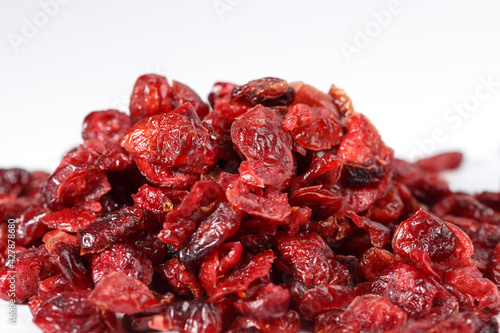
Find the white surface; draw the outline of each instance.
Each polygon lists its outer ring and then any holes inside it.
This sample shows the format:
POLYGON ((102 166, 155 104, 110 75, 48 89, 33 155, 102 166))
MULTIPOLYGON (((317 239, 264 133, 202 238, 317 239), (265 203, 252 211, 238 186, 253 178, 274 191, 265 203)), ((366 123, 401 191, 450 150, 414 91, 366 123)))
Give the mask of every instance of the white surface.
MULTIPOLYGON (((499 3, 495 1, 421 1, 402 0, 395 6, 389 1, 267 1, 263 0, 131 1, 65 0, 51 16, 45 15, 39 1, 0 1, 0 167, 17 166, 53 170, 64 152, 80 142, 81 123, 87 112, 114 107, 126 111, 130 93, 136 78, 143 73, 158 72, 189 85, 205 98, 215 80, 224 80, 242 83, 263 76, 279 76, 289 81, 302 80, 325 90, 333 83, 345 89, 352 99, 357 110, 366 114, 375 124, 385 140, 399 156, 406 157, 420 149, 417 143, 430 140, 433 131, 441 129, 445 139, 429 149, 432 153, 455 149, 467 153, 462 171, 449 175, 454 189, 500 191, 500 85, 494 86, 488 97, 481 80, 489 77, 500 83, 499 3), (479 105, 467 116, 460 116, 448 110, 467 101, 473 103, 476 97, 479 105), (43 26, 27 35, 23 28, 35 18, 43 26), (348 60, 340 49, 348 44, 358 49, 348 60), (359 32, 368 29, 371 36, 361 46, 359 32), (10 39, 25 38, 16 53, 10 39), (374 19, 381 10, 385 13, 384 27, 374 19)), ((0 332, 33 332, 29 317, 20 309, 17 327, 6 324, 6 303, 0 303, 0 332)))

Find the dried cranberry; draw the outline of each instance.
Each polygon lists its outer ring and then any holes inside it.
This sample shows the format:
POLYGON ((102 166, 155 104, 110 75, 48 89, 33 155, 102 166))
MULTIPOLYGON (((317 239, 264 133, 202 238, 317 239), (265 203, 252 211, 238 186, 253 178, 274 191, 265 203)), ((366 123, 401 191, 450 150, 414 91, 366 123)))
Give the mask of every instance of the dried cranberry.
POLYGON ((289 86, 286 81, 278 78, 267 77, 260 79, 251 81, 245 85, 233 87, 230 97, 230 103, 233 105, 241 105, 249 107, 255 106, 259 104, 270 107, 273 106, 286 106, 291 104, 294 100, 295 92, 293 88, 289 86))
POLYGON ((392 240, 392 246, 395 252, 403 256, 409 256, 412 249, 416 248, 421 249, 427 252, 432 260, 438 261, 442 261, 449 257, 455 250, 457 246, 458 240, 457 236, 450 230, 442 220, 428 213, 423 210, 419 210, 413 217, 404 221, 397 227, 392 240))
POLYGON ((295 104, 287 114, 283 124, 283 128, 290 131, 295 142, 308 149, 315 150, 329 149, 339 144, 343 133, 343 129, 335 115, 332 111, 326 108, 314 107, 310 107, 304 104, 295 104))
POLYGON ((104 277, 95 287, 89 296, 89 300, 101 309, 128 314, 140 312, 155 304, 156 300, 154 295, 144 283, 122 272, 112 272, 104 277))
POLYGON ((335 309, 342 309, 354 299, 355 295, 354 291, 348 287, 339 285, 327 284, 322 284, 309 290, 300 298, 296 304, 299 313, 307 320, 313 320, 318 314, 335 309))
POLYGON ((281 125, 281 119, 271 110, 262 106, 257 106, 236 119, 231 128, 231 135, 233 142, 238 149, 247 159, 240 164, 239 171, 242 179, 247 183, 261 187, 265 185, 274 185, 279 184, 286 180, 291 174, 293 169, 293 158, 291 150, 292 142, 290 134, 284 131, 281 125))
POLYGON ((222 324, 222 319, 219 311, 212 303, 201 301, 181 301, 170 304, 163 313, 155 315, 149 325, 150 328, 162 331, 178 330, 181 333, 218 333, 222 324))
POLYGON ((125 114, 113 109, 105 111, 96 111, 87 115, 83 123, 82 136, 84 140, 91 140, 95 139, 104 142, 109 140, 119 142, 130 126, 131 125, 130 118, 125 114))
POLYGON ((185 243, 179 252, 179 261, 185 265, 190 266, 200 263, 209 253, 235 234, 241 222, 241 214, 233 209, 233 207, 227 202, 221 202, 211 215, 208 218, 201 222, 197 229, 185 243))
POLYGON ((127 244, 117 243, 109 249, 93 256, 91 261, 92 279, 95 285, 104 278, 103 277, 112 272, 119 271, 137 279, 148 285, 152 282, 153 270, 151 261, 142 253, 135 250, 134 248, 127 244))
POLYGON ((217 163, 218 151, 216 139, 212 129, 207 125, 202 123, 191 105, 186 103, 167 114, 154 116, 142 120, 137 123, 127 132, 122 141, 122 146, 136 158, 149 163, 160 164, 165 167, 183 166, 184 172, 197 173, 206 173, 217 163))
POLYGON ((94 202, 98 200, 112 188, 107 179, 105 172, 91 166, 85 165, 66 165, 53 173, 47 181, 44 187, 44 191, 45 201, 51 210, 59 210, 64 208, 79 207, 90 202, 94 202))
POLYGON ((152 219, 143 209, 135 207, 124 207, 116 211, 102 215, 102 216, 88 226, 78 230, 77 236, 81 254, 90 253, 98 253, 110 247, 121 238, 129 235, 139 230, 149 228, 156 223, 152 219))
POLYGON ((165 77, 153 74, 146 74, 138 78, 136 82, 131 96, 130 105, 130 109, 132 124, 144 118, 163 113, 167 113, 173 109, 172 102, 172 95, 173 89, 168 83, 165 77))
POLYGON ((36 325, 45 332, 49 333, 64 332, 108 332, 112 331, 109 321, 115 319, 113 313, 112 318, 110 313, 103 313, 93 304, 88 299, 89 293, 87 290, 78 292, 66 293, 52 298, 42 303, 38 310, 34 316, 33 320, 36 325))
POLYGON ((344 313, 340 317, 340 321, 347 324, 355 322, 361 332, 371 332, 376 333, 398 328, 405 324, 407 320, 407 314, 399 307, 391 303, 387 298, 371 294, 356 297, 350 305, 346 309, 344 313))
POLYGON ((234 293, 245 291, 252 282, 267 275, 270 270, 275 257, 273 251, 268 250, 253 257, 246 263, 238 267, 232 272, 224 277, 216 286, 209 298, 209 301, 216 302, 225 296, 234 293))

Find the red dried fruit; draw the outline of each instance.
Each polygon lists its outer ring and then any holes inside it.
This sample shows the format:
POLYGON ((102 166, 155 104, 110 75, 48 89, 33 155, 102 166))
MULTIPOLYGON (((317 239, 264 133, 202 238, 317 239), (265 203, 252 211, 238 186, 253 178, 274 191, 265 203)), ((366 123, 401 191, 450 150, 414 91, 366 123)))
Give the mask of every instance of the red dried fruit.
POLYGON ((151 116, 169 112, 173 109, 172 102, 172 95, 173 89, 168 83, 165 77, 153 74, 147 74, 139 77, 136 82, 131 96, 130 105, 130 111, 132 124, 140 120, 151 116))
POLYGON ((186 85, 181 83, 174 80, 172 81, 173 99, 173 106, 178 107, 185 103, 190 103, 196 112, 199 118, 202 119, 208 114, 209 110, 209 106, 204 102, 202 100, 196 92, 186 85))
POLYGON ((46 213, 45 209, 38 207, 34 207, 27 210, 16 219, 15 222, 16 229, 15 230, 15 236, 16 244, 21 245, 27 247, 36 240, 41 238, 47 232, 47 227, 42 222, 43 219, 46 213))
POLYGON ((230 95, 230 105, 253 107, 259 104, 269 107, 276 106, 286 106, 291 104, 294 100, 295 92, 293 88, 289 86, 286 81, 278 78, 268 77, 251 81, 244 85, 234 87, 230 95))
POLYGON ((428 253, 431 259, 435 261, 442 261, 448 258, 455 250, 457 246, 458 240, 457 236, 450 230, 442 220, 428 213, 423 210, 419 210, 414 216, 404 221, 399 225, 394 233, 392 241, 392 246, 395 252, 402 256, 408 256, 413 248, 421 249, 428 253))
POLYGON ((204 293, 196 277, 196 273, 193 268, 189 268, 180 263, 178 258, 174 258, 162 264, 155 267, 156 270, 162 277, 168 281, 174 292, 180 295, 188 295, 192 294, 197 299, 201 298, 204 293))
POLYGON ((429 313, 433 305, 433 301, 438 291, 434 285, 423 273, 412 267, 405 264, 400 264, 389 267, 383 271, 373 285, 372 292, 385 297, 390 300, 393 304, 397 305, 407 312, 410 317, 415 318, 423 317, 429 313))
POLYGON ((52 262, 48 253, 43 245, 37 248, 33 248, 8 256, 5 267, 0 272, 0 298, 6 301, 11 300, 16 303, 24 303, 32 296, 37 295, 40 281, 58 273, 58 267, 52 262), (14 284, 14 288, 11 288, 12 281, 14 284))
POLYGON ((32 296, 29 300, 28 305, 32 314, 35 314, 38 310, 41 304, 50 298, 70 292, 74 291, 71 285, 67 279, 61 274, 59 274, 46 279, 40 282, 38 291, 38 295, 32 296))
POLYGON ((199 279, 200 283, 209 296, 211 294, 219 279, 233 268, 240 261, 243 250, 242 244, 239 242, 224 243, 217 249, 212 252, 199 266, 199 279))
POLYGON ((290 309, 284 316, 276 318, 266 319, 261 319, 253 317, 240 317, 232 323, 235 328, 228 330, 228 333, 248 332, 253 332, 272 333, 276 332, 289 333, 299 333, 301 326, 299 315, 294 311, 290 309))
POLYGON ((344 90, 343 90, 339 88, 334 85, 332 85, 330 89, 329 94, 333 98, 333 102, 338 109, 342 115, 347 116, 354 114, 354 108, 351 100, 347 95, 344 90))
POLYGON ((81 228, 87 227, 96 220, 98 214, 95 214, 101 210, 101 205, 97 203, 90 205, 86 205, 85 207, 73 208, 64 208, 58 211, 47 213, 40 217, 40 221, 50 228, 75 233, 81 228))
POLYGON ((229 274, 224 277, 216 286, 209 298, 209 301, 216 302, 223 298, 223 297, 232 293, 244 292, 252 282, 260 278, 267 276, 271 268, 272 263, 274 260, 274 254, 272 250, 268 250, 253 257, 247 262, 238 267, 229 274))
POLYGON ((184 242, 193 232, 200 221, 209 216, 216 206, 215 203, 224 197, 224 193, 221 187, 216 183, 212 181, 199 181, 192 186, 189 193, 182 201, 179 205, 166 215, 163 225, 163 229, 158 236, 162 241, 168 244, 172 244, 176 248, 180 248, 184 242))
POLYGON ((449 152, 418 160, 415 164, 419 167, 423 169, 427 172, 431 172, 432 173, 455 169, 459 167, 462 161, 463 157, 462 153, 458 152, 449 152))
POLYGON ((481 314, 470 312, 461 312, 459 313, 453 313, 437 316, 431 316, 417 320, 409 320, 406 325, 390 332, 412 333, 427 332, 443 332, 452 333, 475 332, 489 332, 493 333, 498 332, 498 323, 493 319, 482 318, 481 314))
POLYGON ((51 254, 58 266, 61 272, 69 282, 75 291, 89 289, 91 286, 83 258, 79 256, 78 246, 60 242, 53 244, 51 254))
POLYGON ((55 210, 59 210, 64 208, 81 207, 88 203, 97 201, 111 189, 105 172, 95 167, 84 165, 67 165, 55 171, 47 180, 43 189, 45 201, 50 209, 55 210))
POLYGON ((343 137, 338 148, 338 156, 344 160, 344 174, 345 180, 350 187, 361 187, 373 185, 384 178, 391 168, 393 156, 393 151, 384 144, 380 136, 375 128, 367 118, 361 114, 353 114, 345 119, 345 125, 348 131, 343 137))
POLYGON ((287 218, 292 214, 292 208, 288 203, 287 195, 272 187, 268 187, 262 196, 251 193, 246 193, 242 192, 237 188, 233 188, 226 191, 226 195, 229 203, 233 205, 238 209, 255 217, 268 221, 269 223, 278 225, 288 223, 287 218))
POLYGON ((401 262, 402 258, 398 255, 390 252, 386 250, 379 248, 373 247, 364 252, 360 264, 362 270, 365 278, 369 281, 373 282, 379 277, 383 270, 390 266, 401 262))
POLYGON ((138 193, 132 195, 135 205, 156 214, 168 213, 184 199, 189 194, 186 190, 169 189, 154 187, 145 184, 136 192, 138 193))
POLYGON ((109 140, 105 142, 102 142, 96 139, 87 140, 77 148, 64 156, 59 166, 59 168, 69 165, 85 165, 97 167, 106 171, 121 171, 131 167, 133 163, 132 158, 120 145, 118 141, 109 140))
POLYGON ((376 333, 398 328, 405 324, 407 320, 407 314, 399 307, 391 303, 387 298, 371 294, 356 297, 340 317, 340 322, 349 324, 348 323, 356 322, 360 332, 367 332, 376 333))
POLYGON ((113 327, 110 327, 110 320, 116 319, 109 313, 103 313, 93 304, 87 299, 90 292, 86 291, 77 292, 67 293, 52 298, 41 304, 33 319, 34 323, 45 332, 50 333, 83 332, 111 332, 113 327))
POLYGON ((458 298, 461 308, 474 311, 485 310, 490 312, 497 313, 500 311, 500 292, 494 283, 486 278, 484 278, 480 271, 474 267, 462 267, 460 268, 455 268, 446 272, 443 276, 443 281, 449 290, 458 298))
POLYGON ((463 156, 457 152, 441 154, 410 163, 395 158, 367 117, 355 112, 351 101, 344 91, 333 85, 327 94, 300 82, 289 84, 278 78, 262 78, 240 86, 218 81, 208 98, 213 110, 189 87, 174 80, 171 87, 165 77, 149 74, 138 78, 131 97, 130 117, 116 110, 94 111, 85 118, 82 134, 84 142, 65 155, 53 175, 16 169, 0 169, 0 227, 0 265, 7 264, 0 272, 0 299, 28 303, 37 324, 46 332, 104 332, 117 330, 115 312, 124 312, 123 326, 127 331, 174 330, 181 332, 299 332, 302 321, 306 329, 314 322, 317 332, 496 332, 499 326, 494 316, 500 312, 500 193, 488 192, 473 195, 452 191, 440 172, 458 167, 463 156))
POLYGON ((116 211, 104 214, 85 228, 79 228, 77 235, 78 242, 81 254, 101 252, 116 243, 120 238, 125 237, 139 230, 151 228, 155 223, 145 210, 135 207, 124 207, 116 211))
POLYGON ((202 301, 179 301, 169 305, 163 313, 155 315, 149 323, 149 328, 161 331, 167 331, 176 330, 180 333, 216 333, 220 332, 222 321, 219 310, 211 303, 202 301))
POLYGON ((116 312, 128 314, 137 313, 142 311, 157 303, 154 295, 144 283, 122 272, 112 272, 101 279, 89 296, 89 300, 101 309, 116 312))
POLYGON ((488 275, 491 280, 500 288, 500 242, 494 249, 491 255, 490 261, 488 265, 488 275))
POLYGON ((231 135, 233 142, 240 152, 245 156, 246 160, 241 163, 239 170, 242 180, 250 184, 261 187, 268 185, 274 185, 282 183, 292 174, 293 168, 293 158, 291 150, 292 142, 290 134, 284 131, 281 125, 281 119, 271 110, 262 106, 257 106, 236 119, 231 128, 231 135))
POLYGON ((112 141, 119 142, 127 131, 131 124, 130 118, 126 114, 114 109, 110 109, 105 111, 97 111, 89 113, 85 118, 83 124, 82 136, 83 140, 98 140, 102 142, 112 141))
POLYGON ((260 318, 264 319, 280 317, 286 314, 288 311, 290 300, 290 294, 288 290, 270 283, 263 285, 259 285, 253 288, 249 288, 246 299, 236 301, 234 305, 237 311, 245 316, 260 318))
POLYGON ((215 134, 209 126, 202 123, 191 105, 186 103, 167 114, 154 116, 141 120, 132 127, 123 138, 121 145, 136 158, 149 163, 159 164, 165 167, 182 166, 185 173, 206 173, 216 164, 218 157, 218 148, 215 134))
POLYGON ((335 309, 342 309, 352 301, 356 296, 353 290, 345 286, 329 284, 322 284, 307 291, 298 301, 296 305, 298 312, 307 320, 313 320, 318 314, 335 309))
POLYGON ((326 108, 330 110, 339 118, 339 111, 337 107, 334 102, 334 98, 331 96, 309 85, 302 82, 295 82, 290 84, 295 90, 295 96, 293 104, 305 104, 311 107, 322 107, 326 108))
POLYGON ((293 277, 303 283, 310 288, 323 284, 341 284, 346 282, 349 273, 348 270, 337 262, 332 251, 318 234, 314 233, 300 233, 294 237, 290 236, 283 232, 278 232, 275 237, 275 245, 280 257, 292 272, 293 277))
POLYGON ((112 272, 119 271, 139 280, 148 285, 152 282, 153 272, 152 262, 143 253, 136 251, 131 245, 120 243, 118 243, 107 250, 93 256, 91 263, 92 279, 95 285, 104 278, 103 277, 112 272))
POLYGON ((227 202, 221 202, 214 211, 208 218, 201 222, 196 230, 184 244, 179 253, 179 259, 181 263, 187 266, 192 266, 201 262, 209 253, 235 234, 241 222, 241 213, 235 211, 231 205, 227 202))
POLYGON ((55 231, 50 231, 45 234, 42 239, 42 240, 45 244, 46 249, 50 252, 53 252, 56 244, 59 243, 65 243, 70 244, 75 246, 77 245, 77 241, 76 236, 67 233, 63 231, 57 230, 53 230, 55 231))
POLYGON ((0 169, 0 194, 11 194, 17 196, 21 195, 24 190, 28 185, 30 181, 31 176, 29 172, 23 169, 17 168, 12 168, 10 169, 0 169))
POLYGON ((284 129, 290 131, 295 142, 308 149, 315 150, 329 149, 339 144, 343 133, 343 129, 335 115, 330 109, 317 107, 310 107, 304 104, 295 104, 287 114, 285 119, 282 124, 284 129))

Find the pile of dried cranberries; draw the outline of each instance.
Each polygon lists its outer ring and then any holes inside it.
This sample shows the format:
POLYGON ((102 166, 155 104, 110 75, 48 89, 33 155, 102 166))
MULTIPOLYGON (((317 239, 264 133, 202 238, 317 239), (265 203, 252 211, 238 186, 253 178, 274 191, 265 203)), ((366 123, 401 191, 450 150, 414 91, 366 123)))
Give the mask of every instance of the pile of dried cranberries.
POLYGON ((81 145, 66 154, 52 175, 18 169, 0 169, 0 259, 3 269, 0 273, 0 298, 16 303, 28 303, 36 324, 45 332, 110 332, 118 329, 117 312, 126 331, 233 332, 295 332, 313 327, 318 332, 498 332, 495 316, 500 310, 500 193, 485 192, 475 195, 452 192, 438 172, 458 167, 463 156, 458 153, 443 154, 411 163, 397 159, 367 118, 354 110, 348 95, 333 85, 328 95, 309 85, 265 77, 240 86, 222 82, 216 83, 206 104, 190 87, 178 82, 168 83, 165 77, 151 74, 139 77, 131 94, 130 115, 114 110, 91 112, 84 120, 81 145))

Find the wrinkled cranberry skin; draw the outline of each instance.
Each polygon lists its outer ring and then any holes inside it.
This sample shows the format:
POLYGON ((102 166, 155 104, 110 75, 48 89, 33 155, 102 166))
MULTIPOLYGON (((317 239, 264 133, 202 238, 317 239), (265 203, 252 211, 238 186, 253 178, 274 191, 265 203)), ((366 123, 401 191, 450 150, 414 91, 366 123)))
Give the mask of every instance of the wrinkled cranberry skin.
POLYGON ((102 142, 105 142, 109 140, 119 142, 130 126, 131 124, 130 118, 125 114, 113 109, 103 111, 96 111, 87 115, 83 123, 82 138, 85 140, 98 140, 102 142))
POLYGON ((122 146, 136 158, 149 163, 157 164, 167 167, 181 166, 186 173, 206 173, 216 164, 218 157, 218 148, 215 134, 210 126, 201 122, 190 103, 185 103, 169 113, 150 117, 142 120, 135 124, 127 133, 121 142, 122 146))
POLYGON ((200 224, 196 230, 185 243, 179 252, 179 258, 180 262, 187 266, 192 266, 199 263, 213 250, 235 234, 241 222, 241 214, 235 212, 229 203, 223 201, 209 217, 200 224))
POLYGON ((17 168, 13 168, 9 169, 0 169, 0 194, 12 194, 17 196, 21 195, 26 186, 28 185, 31 177, 29 172, 23 169, 17 168))
POLYGON ((238 149, 247 159, 241 163, 239 170, 242 180, 250 184, 261 187, 265 185, 272 185, 279 184, 286 180, 292 173, 293 167, 293 158, 291 150, 292 142, 291 136, 281 126, 281 119, 271 110, 262 106, 257 106, 236 119, 231 128, 231 135, 233 142, 238 149))
POLYGON ((58 273, 59 270, 57 266, 51 259, 49 254, 43 245, 37 248, 32 248, 22 252, 19 252, 10 257, 5 266, 0 272, 0 298, 6 301, 12 300, 16 303, 24 303, 32 296, 37 295, 40 281, 58 273), (15 281, 14 293, 11 292, 11 281, 15 281))
POLYGON ((356 297, 350 305, 346 309, 340 318, 341 322, 346 323, 357 322, 360 332, 366 332, 381 333, 387 330, 396 329, 406 323, 407 319, 407 314, 400 308, 390 302, 387 298, 371 294, 356 297))
POLYGON ((196 92, 186 85, 182 83, 175 81, 172 81, 173 97, 173 106, 177 107, 185 103, 190 103, 196 112, 199 118, 202 119, 208 114, 209 110, 209 106, 200 98, 196 92))
POLYGON ((74 245, 60 242, 53 245, 52 255, 56 260, 58 266, 75 291, 89 289, 91 286, 83 258, 79 256, 78 247, 74 245))
POLYGON ((293 102, 295 94, 294 89, 288 85, 286 81, 278 78, 268 77, 251 81, 244 85, 234 87, 230 95, 230 105, 253 107, 259 104, 269 107, 276 106, 288 106, 293 102))
POLYGON ((66 165, 53 173, 46 182, 43 190, 45 201, 50 209, 55 210, 59 210, 64 208, 79 207, 89 202, 94 202, 98 200, 111 189, 111 187, 106 176, 105 172, 91 166, 85 165, 66 165))
POLYGON ((166 280, 176 294, 181 295, 193 295, 197 300, 203 296, 203 291, 197 279, 194 269, 185 266, 180 262, 178 258, 172 258, 166 262, 155 267, 156 271, 166 280))
POLYGON ((151 261, 142 253, 137 251, 131 246, 127 244, 118 243, 110 248, 96 255, 94 255, 91 261, 92 279, 94 284, 98 284, 106 275, 116 271, 119 271, 127 274, 132 277, 137 279, 148 285, 152 282, 153 274, 153 269, 151 261))
POLYGON ((172 88, 168 83, 165 77, 153 74, 147 74, 139 77, 136 82, 131 96, 130 105, 131 123, 135 123, 144 118, 163 113, 167 113, 173 109, 172 102, 172 88))
POLYGON ((212 303, 201 301, 179 301, 171 304, 160 314, 155 315, 149 325, 149 327, 156 330, 165 331, 176 330, 182 333, 219 333, 222 325, 222 320, 220 312, 212 303))
POLYGON ((489 278, 500 288, 500 242, 494 249, 491 255, 490 261, 488 267, 489 278))
POLYGON ((322 284, 309 290, 300 298, 296 304, 299 313, 304 316, 305 319, 312 320, 319 314, 334 309, 342 309, 354 299, 356 295, 353 290, 346 286, 322 284))
POLYGON ((189 194, 183 199, 181 203, 165 216, 163 225, 163 229, 158 236, 160 240, 168 244, 172 244, 177 249, 181 247, 186 240, 194 231, 198 223, 209 216, 217 206, 216 203, 223 198, 224 194, 223 190, 220 185, 212 181, 197 181, 191 188, 189 194))
POLYGON ((339 144, 343 133, 343 129, 332 111, 326 108, 310 107, 304 104, 295 104, 287 114, 285 119, 282 124, 284 129, 290 131, 295 142, 308 149, 315 150, 329 149, 339 144))
POLYGON ((157 303, 154 295, 144 283, 122 272, 112 272, 104 277, 95 287, 89 296, 89 300, 101 309, 128 314, 140 312, 157 303))
POLYGON ((261 318, 266 318, 281 317, 287 313, 290 301, 290 294, 288 290, 270 283, 255 287, 256 290, 248 291, 253 294, 245 299, 233 303, 238 312, 246 316, 251 316, 261 318))
POLYGON ((461 163, 463 158, 463 154, 459 152, 449 152, 418 160, 415 164, 419 167, 423 169, 428 172, 434 173, 443 171, 447 170, 451 170, 455 169, 459 167, 461 163))
POLYGON ((271 266, 275 258, 273 251, 269 250, 252 257, 247 263, 238 267, 231 273, 223 278, 216 286, 209 298, 209 301, 213 302, 217 302, 225 296, 234 293, 245 291, 252 282, 267 275, 271 269, 271 266))
POLYGON ((348 275, 348 270, 336 261, 333 253, 320 236, 315 233, 299 234, 294 237, 290 236, 283 232, 279 232, 275 237, 275 246, 284 263, 288 266, 291 271, 294 278, 303 283, 310 288, 322 284, 328 284, 332 283, 336 284, 345 282, 348 275))
POLYGON ((417 318, 427 315, 431 309, 433 301, 438 291, 434 285, 423 273, 412 267, 405 264, 401 264, 392 266, 383 271, 373 285, 372 292, 381 296, 385 296, 393 303, 399 306, 408 313, 410 317, 417 318))
POLYGON ((101 252, 110 247, 121 238, 134 233, 139 230, 148 228, 153 224, 152 219, 145 210, 135 207, 124 207, 116 211, 102 215, 101 217, 86 227, 78 230, 77 237, 81 254, 101 252))
POLYGON ((77 232, 81 228, 85 228, 97 219, 97 212, 101 210, 101 206, 98 203, 81 208, 64 208, 58 211, 47 213, 40 217, 40 221, 50 228, 71 232, 77 232))
POLYGON ((428 213, 423 210, 419 210, 413 217, 402 222, 395 231, 392 242, 392 246, 395 252, 403 256, 409 256, 412 249, 416 248, 421 249, 427 252, 432 260, 438 261, 442 261, 449 257, 455 250, 457 246, 458 240, 457 236, 450 230, 442 220, 428 213))
POLYGON ((90 332, 110 332, 106 318, 110 314, 102 314, 100 310, 93 304, 88 299, 89 292, 84 291, 63 294, 50 299, 44 302, 40 307, 34 316, 33 320, 36 325, 45 332, 49 333, 90 332))

